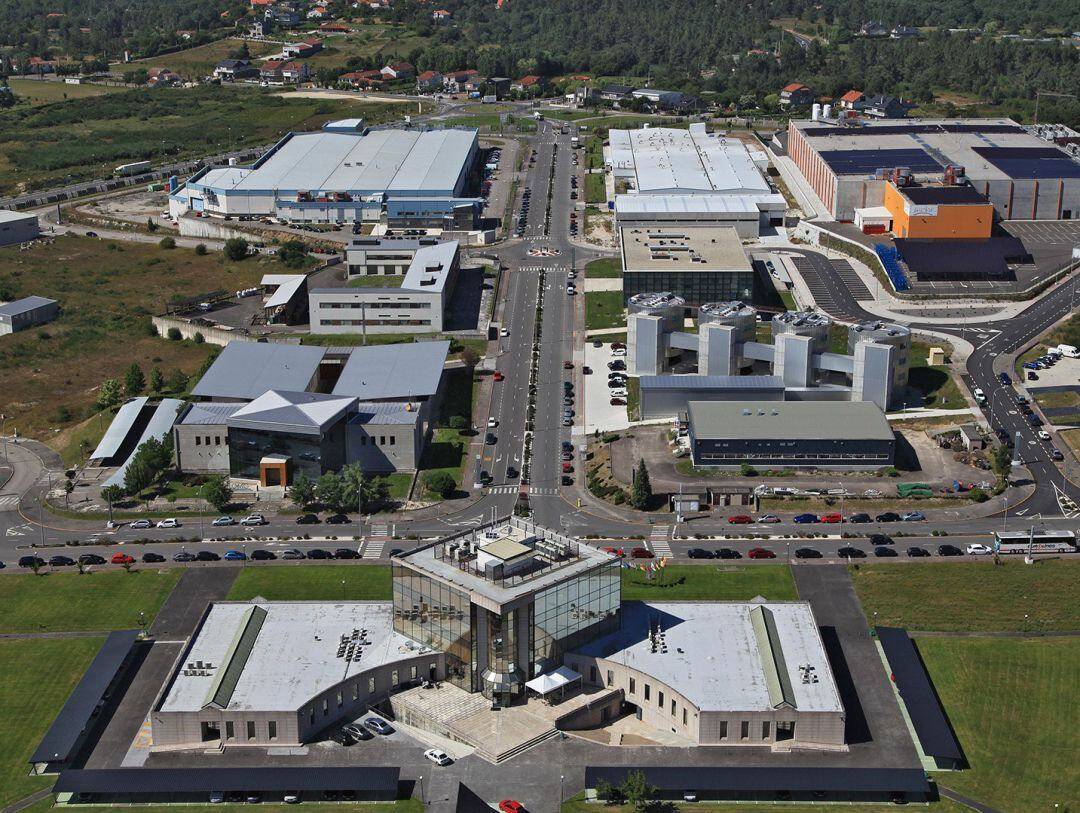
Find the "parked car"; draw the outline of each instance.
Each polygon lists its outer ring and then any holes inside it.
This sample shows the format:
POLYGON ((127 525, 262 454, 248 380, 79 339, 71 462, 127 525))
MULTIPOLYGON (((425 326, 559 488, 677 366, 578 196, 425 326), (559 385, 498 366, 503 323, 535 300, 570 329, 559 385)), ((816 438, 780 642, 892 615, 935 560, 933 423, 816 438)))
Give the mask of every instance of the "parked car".
POLYGON ((251 554, 251 559, 260 561, 275 560, 278 556, 270 550, 258 549, 251 554))
POLYGON ((925 521, 926 517, 922 512, 917 510, 904 513, 901 517, 901 520, 906 522, 925 521))
POLYGON ((221 556, 215 552, 207 550, 202 550, 197 552, 195 557, 196 561, 207 562, 217 561, 221 560, 221 556))
POLYGON ((943 544, 938 546, 938 556, 957 556, 964 555, 960 548, 950 544, 943 544))
POLYGON ((895 549, 887 546, 879 546, 874 549, 874 555, 877 557, 895 557, 898 555, 895 549))
POLYGON ((212 521, 211 525, 216 527, 229 526, 237 524, 233 517, 229 516, 221 516, 216 518, 212 521))
POLYGON ((749 558, 754 559, 772 559, 777 557, 774 552, 770 550, 758 547, 755 547, 750 550, 748 554, 749 558))
POLYGON ((301 560, 306 558, 304 551, 294 548, 283 550, 280 557, 285 560, 301 560))
POLYGON ((147 519, 139 519, 132 522, 129 527, 132 529, 149 529, 153 527, 153 525, 151 521, 147 519))
POLYGON ((113 555, 110 560, 112 564, 131 564, 135 562, 135 558, 129 554, 118 552, 113 555))
POLYGON ((142 554, 141 559, 142 563, 160 563, 166 561, 163 555, 153 552, 147 552, 142 554))
POLYGON ((196 560, 196 555, 186 551, 179 551, 171 557, 174 562, 192 562, 196 560))
POLYGON ((646 548, 642 547, 634 547, 631 552, 631 558, 644 558, 649 559, 654 558, 653 552, 646 548))
POLYGON ((740 524, 753 524, 753 518, 748 515, 734 515, 727 518, 728 523, 733 525, 740 524))
POLYGON ((916 546, 907 547, 906 556, 914 558, 925 557, 929 557, 930 553, 924 548, 916 546))
POLYGON ((699 548, 690 548, 687 552, 688 557, 692 559, 710 559, 715 558, 715 554, 710 550, 699 548))
POLYGON ((85 565, 96 565, 105 564, 106 560, 100 555, 92 553, 84 553, 78 557, 78 563, 85 565))
POLYGON ((298 516, 295 521, 297 525, 318 524, 321 522, 320 521, 317 515, 312 513, 309 513, 298 516))
POLYGON ((394 729, 385 721, 377 717, 368 717, 363 721, 363 725, 373 732, 385 736, 393 733, 394 729))
POLYGON ((425 758, 440 766, 450 765, 453 761, 445 752, 438 749, 429 749, 424 752, 425 758))
POLYGON ((813 524, 819 522, 818 518, 815 514, 805 513, 804 514, 796 515, 793 521, 797 524, 813 524))
POLYGON ((845 546, 838 549, 837 554, 838 556, 846 558, 865 558, 866 554, 863 550, 849 546, 845 546))
POLYGON ((171 529, 180 527, 180 523, 174 518, 167 518, 161 520, 156 523, 157 528, 171 529))
POLYGON ((967 555, 988 555, 993 553, 993 549, 984 544, 978 543, 972 543, 967 545, 966 550, 967 555))
POLYGON ((224 554, 223 559, 227 561, 246 561, 248 558, 245 552, 234 550, 229 550, 224 554))
POLYGON ((822 558, 822 553, 818 550, 811 548, 804 548, 800 548, 795 551, 795 557, 801 559, 818 558, 822 558))

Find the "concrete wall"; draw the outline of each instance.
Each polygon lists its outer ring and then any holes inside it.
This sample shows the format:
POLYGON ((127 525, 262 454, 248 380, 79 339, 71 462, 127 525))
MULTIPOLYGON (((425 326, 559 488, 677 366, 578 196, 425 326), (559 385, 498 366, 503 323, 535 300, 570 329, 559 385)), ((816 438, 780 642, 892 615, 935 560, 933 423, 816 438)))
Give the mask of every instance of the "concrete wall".
POLYGON ((174 427, 174 442, 177 460, 177 468, 184 473, 200 473, 229 474, 230 464, 227 427, 223 425, 185 425, 181 424, 174 427))

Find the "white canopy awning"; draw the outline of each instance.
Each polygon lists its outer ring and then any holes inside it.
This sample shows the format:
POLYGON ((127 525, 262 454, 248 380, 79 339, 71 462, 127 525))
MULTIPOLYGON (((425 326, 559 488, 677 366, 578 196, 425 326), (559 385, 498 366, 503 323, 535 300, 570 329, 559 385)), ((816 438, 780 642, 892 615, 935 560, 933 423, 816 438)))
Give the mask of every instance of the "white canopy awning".
POLYGON ((580 674, 566 666, 561 666, 553 672, 539 676, 527 682, 525 687, 542 695, 546 695, 556 690, 564 687, 582 678, 580 674))

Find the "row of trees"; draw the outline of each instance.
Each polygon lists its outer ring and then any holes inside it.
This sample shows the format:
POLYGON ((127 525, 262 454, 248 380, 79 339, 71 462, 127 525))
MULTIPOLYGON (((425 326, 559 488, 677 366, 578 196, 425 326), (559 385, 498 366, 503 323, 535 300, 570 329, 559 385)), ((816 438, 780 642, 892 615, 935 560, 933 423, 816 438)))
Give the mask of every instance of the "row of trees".
POLYGON ((385 482, 364 473, 359 464, 349 464, 338 473, 328 472, 313 481, 302 471, 297 473, 289 490, 289 496, 293 503, 302 509, 318 504, 332 511, 341 512, 356 510, 363 512, 387 499, 388 491, 385 482))

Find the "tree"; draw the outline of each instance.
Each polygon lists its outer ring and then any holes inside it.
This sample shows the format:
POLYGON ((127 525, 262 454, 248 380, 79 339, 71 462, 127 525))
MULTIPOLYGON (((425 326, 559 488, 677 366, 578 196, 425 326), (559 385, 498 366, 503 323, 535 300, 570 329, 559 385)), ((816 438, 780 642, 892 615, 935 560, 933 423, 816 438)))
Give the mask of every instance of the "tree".
POLYGON ((292 485, 289 488, 289 498, 298 508, 305 508, 315 501, 315 487, 304 472, 300 471, 294 478, 292 485))
POLYGON ((170 373, 168 379, 168 388, 172 393, 177 394, 186 391, 189 383, 189 377, 182 370, 175 368, 170 373))
POLYGON ((423 481, 426 490, 432 493, 436 494, 445 499, 450 497, 456 489, 456 484, 453 478, 448 472, 442 471, 429 471, 424 474, 423 481))
POLYGON ((160 369, 155 365, 150 372, 150 388, 152 392, 159 393, 164 389, 165 383, 164 377, 160 369))
POLYGON ((335 473, 327 472, 319 477, 315 485, 315 494, 318 502, 332 510, 338 511, 348 504, 344 497, 344 490, 341 477, 335 473))
POLYGON ((132 362, 125 371, 124 381, 126 394, 130 397, 138 396, 145 390, 146 384, 144 375, 140 367, 136 362, 132 362))
POLYGON ((657 788, 648 783, 642 771, 633 771, 628 773, 619 789, 629 805, 633 805, 639 813, 649 810, 653 803, 657 788))
POLYGON ((650 479, 647 468, 643 459, 640 459, 635 473, 634 480, 631 492, 631 503, 634 508, 638 510, 647 510, 652 501, 653 496, 650 479))
POLYGON ((116 379, 107 379, 102 384, 96 400, 96 406, 100 409, 107 409, 119 403, 121 395, 120 384, 116 379))
POLYGON ((248 252, 248 243, 245 239, 238 237, 233 237, 225 241, 223 251, 225 258, 231 261, 239 261, 245 258, 248 252))
POLYGON ((223 511, 231 502, 233 495, 233 491, 226 476, 222 475, 217 475, 209 478, 202 487, 201 492, 206 501, 218 511, 223 511))

